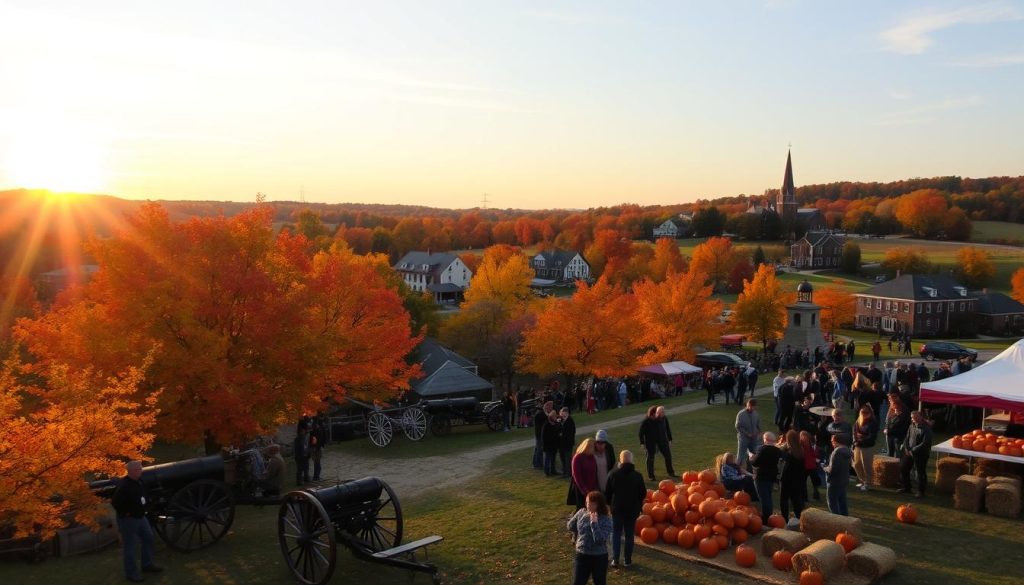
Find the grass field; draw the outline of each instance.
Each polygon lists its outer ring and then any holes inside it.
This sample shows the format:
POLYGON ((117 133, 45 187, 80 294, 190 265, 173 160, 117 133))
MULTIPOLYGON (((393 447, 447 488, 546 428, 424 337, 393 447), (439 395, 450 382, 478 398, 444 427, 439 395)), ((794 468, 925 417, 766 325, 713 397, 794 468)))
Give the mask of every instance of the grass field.
POLYGON ((1024 224, 1007 222, 991 221, 974 221, 972 224, 972 230, 971 241, 983 243, 993 240, 1011 241, 1014 240, 1024 242, 1024 224))
MULTIPOLYGON (((444 493, 400 494, 406 523, 407 541, 434 533, 446 537, 443 543, 432 548, 429 558, 441 568, 444 583, 455 584, 507 582, 537 584, 563 584, 569 579, 571 548, 563 523, 571 509, 563 504, 567 487, 563 480, 545 478, 529 466, 530 449, 505 454, 492 462, 483 476, 444 493)), ((850 491, 850 512, 863 520, 865 540, 894 548, 899 556, 898 569, 884 581, 887 585, 956 583, 985 585, 1016 584, 1019 580, 1019 553, 1024 542, 1019 520, 1008 520, 953 510, 950 496, 933 494, 919 503, 920 521, 914 526, 898 524, 894 518, 895 508, 905 500, 891 490, 876 489, 868 492, 850 491)), ((158 561, 168 569, 161 576, 147 581, 162 584, 284 584, 293 582, 282 565, 276 537, 276 508, 238 507, 234 529, 215 547, 189 554, 175 553, 158 544, 158 561)), ((677 470, 707 468, 716 454, 736 448, 732 425, 736 407, 720 405, 670 417, 674 434, 673 453, 677 470)), ((119 549, 113 547, 99 553, 47 561, 38 565, 11 563, 0 565, 3 583, 35 585, 62 583, 87 585, 117 582, 121 579, 119 549)), ((630 572, 613 571, 608 582, 650 585, 677 582, 723 585, 746 581, 639 548, 630 572)), ((342 549, 333 583, 430 583, 424 575, 410 581, 403 573, 355 560, 342 549)), ((639 453, 633 425, 612 429, 609 437, 617 449, 629 448, 639 453)), ((762 418, 772 420, 772 401, 762 400, 762 418)), ((632 413, 613 411, 611 415, 632 413)))

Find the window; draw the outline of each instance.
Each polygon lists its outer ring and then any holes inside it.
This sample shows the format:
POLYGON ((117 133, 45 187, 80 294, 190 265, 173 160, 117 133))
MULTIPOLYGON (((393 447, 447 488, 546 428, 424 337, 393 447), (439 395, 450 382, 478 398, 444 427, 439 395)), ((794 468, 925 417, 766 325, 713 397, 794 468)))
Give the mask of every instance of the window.
POLYGON ((816 318, 816 314, 812 313, 811 316, 811 325, 813 326, 815 323, 816 318))
POLYGON ((910 312, 909 302, 904 302, 903 305, 903 312, 910 312))
POLYGON ((926 305, 925 312, 929 314, 932 312, 932 308, 931 303, 926 303, 926 305))
POLYGON ((936 310, 936 312, 941 313, 943 310, 943 304, 941 303, 937 303, 936 310))
POLYGON ((921 304, 916 304, 916 312, 917 314, 921 314, 922 312, 922 308, 921 304))
POLYGON ((882 300, 880 299, 876 299, 875 308, 877 309, 881 309, 882 305, 882 300))
POLYGON ((891 301, 887 300, 885 302, 885 310, 891 310, 891 301))
POLYGON ((962 312, 966 310, 965 309, 966 303, 962 302, 961 301, 959 310, 962 312))
POLYGON ((864 307, 870 309, 871 307, 871 299, 869 298, 865 298, 864 301, 864 307))
POLYGON ((793 317, 794 326, 799 327, 801 324, 801 314, 799 313, 795 313, 794 312, 793 317))

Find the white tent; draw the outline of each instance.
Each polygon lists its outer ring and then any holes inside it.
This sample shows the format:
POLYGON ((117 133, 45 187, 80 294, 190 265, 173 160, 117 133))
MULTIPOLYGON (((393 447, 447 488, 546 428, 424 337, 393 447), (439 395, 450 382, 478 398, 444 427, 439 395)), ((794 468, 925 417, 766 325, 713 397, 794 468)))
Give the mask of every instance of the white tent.
POLYGON ((1002 409, 1016 411, 1024 410, 1024 338, 1015 343, 991 360, 973 368, 968 372, 942 380, 921 383, 920 402, 935 403, 944 403, 992 409, 1002 409))
POLYGON ((642 367, 637 370, 641 372, 659 375, 673 376, 679 374, 684 374, 684 375, 702 372, 701 368, 690 364, 684 361, 673 361, 642 367))

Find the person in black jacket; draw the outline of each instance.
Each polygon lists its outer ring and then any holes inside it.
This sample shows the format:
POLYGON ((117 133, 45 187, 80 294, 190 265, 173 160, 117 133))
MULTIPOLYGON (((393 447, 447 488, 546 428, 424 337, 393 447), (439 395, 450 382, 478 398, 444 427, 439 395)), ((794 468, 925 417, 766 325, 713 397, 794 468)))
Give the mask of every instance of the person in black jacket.
POLYGON ((755 486, 760 503, 763 524, 767 525, 768 519, 773 513, 773 491, 774 485, 778 480, 778 467, 782 453, 776 443, 776 438, 774 434, 766 431, 763 435, 763 441, 757 452, 751 455, 750 462, 754 469, 754 476, 755 486))
POLYGON ((641 512, 646 495, 646 487, 642 475, 635 470, 632 451, 623 450, 619 456, 620 466, 609 474, 605 493, 612 510, 613 532, 613 553, 611 567, 618 567, 622 538, 625 538, 624 568, 631 566, 634 541, 635 523, 641 512))
POLYGON ((784 432, 790 429, 795 408, 797 401, 797 386, 801 381, 787 378, 779 390, 779 410, 781 414, 779 418, 779 428, 780 432, 784 432))
POLYGON ((126 475, 121 481, 112 498, 112 505, 116 511, 118 528, 123 545, 123 563, 126 579, 132 582, 140 582, 144 581, 136 563, 136 541, 141 542, 142 572, 156 573, 163 571, 162 567, 155 565, 153 559, 153 533, 146 515, 146 490, 140 480, 142 473, 142 465, 140 461, 132 461, 126 464, 126 475))
POLYGON ((900 464, 901 476, 901 493, 910 493, 911 477, 911 468, 916 471, 918 486, 917 498, 923 498, 926 492, 927 478, 927 465, 932 445, 932 433, 931 426, 925 420, 922 411, 912 411, 911 416, 912 423, 902 446, 902 456, 900 464))
POLYGON ((647 454, 647 467, 648 479, 655 481, 654 466, 655 451, 660 451, 665 460, 668 475, 674 478, 674 473, 670 448, 672 439, 672 434, 665 413, 664 406, 653 406, 648 409, 647 416, 641 424, 639 431, 639 440, 645 447, 647 454))
POLYGON ((562 408, 560 412, 560 434, 558 454, 562 467, 562 473, 563 477, 571 477, 571 472, 570 466, 572 454, 576 444, 575 438, 576 434, 576 424, 568 408, 562 408))
POLYGON ((553 411, 553 402, 548 401, 543 403, 542 410, 538 410, 534 415, 533 420, 533 424, 535 436, 535 445, 532 462, 535 469, 543 469, 543 429, 547 422, 549 414, 553 411))
POLYGON ((544 471, 546 477, 557 475, 555 461, 560 446, 561 432, 561 426, 557 413, 553 410, 548 416, 548 418, 542 430, 542 439, 544 456, 544 471))
POLYGON ((309 471, 309 446, 310 442, 308 428, 305 422, 300 422, 298 426, 297 433, 293 445, 293 453, 296 464, 296 485, 299 486, 309 482, 310 478, 309 471))

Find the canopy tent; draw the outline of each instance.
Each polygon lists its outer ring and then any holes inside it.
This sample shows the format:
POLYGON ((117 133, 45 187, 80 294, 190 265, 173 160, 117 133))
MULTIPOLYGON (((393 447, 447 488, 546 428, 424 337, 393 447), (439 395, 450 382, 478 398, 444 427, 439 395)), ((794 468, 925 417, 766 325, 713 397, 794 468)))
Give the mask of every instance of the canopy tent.
POLYGON ((1024 410, 1024 338, 1015 343, 991 360, 965 373, 941 380, 921 383, 920 402, 955 404, 990 409, 1002 409, 1016 411, 1024 410))
POLYGON ((690 374, 702 372, 701 368, 690 364, 684 361, 674 361, 657 364, 655 364, 639 368, 637 371, 656 375, 673 376, 679 374, 690 374))

